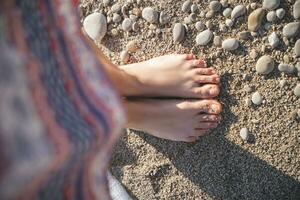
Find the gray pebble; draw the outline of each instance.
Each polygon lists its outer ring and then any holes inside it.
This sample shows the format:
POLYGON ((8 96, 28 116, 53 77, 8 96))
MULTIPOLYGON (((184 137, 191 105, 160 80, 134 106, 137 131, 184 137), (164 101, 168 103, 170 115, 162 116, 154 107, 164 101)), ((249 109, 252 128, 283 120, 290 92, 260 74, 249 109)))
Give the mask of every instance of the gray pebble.
POLYGON ((132 25, 133 23, 131 19, 127 18, 125 18, 122 23, 122 29, 127 32, 131 30, 132 30, 132 25))
POLYGON ((295 71, 295 67, 293 65, 282 63, 281 62, 278 66, 278 70, 282 72, 290 74, 294 72, 295 71))
POLYGON ((166 12, 162 11, 160 14, 159 19, 160 24, 164 25, 170 22, 170 19, 166 12))
POLYGON ((230 8, 226 8, 223 12, 223 16, 227 18, 229 18, 231 15, 232 9, 230 8))
POLYGON ((134 22, 132 25, 132 30, 134 31, 138 31, 139 30, 139 26, 137 22, 134 22))
POLYGON ((280 0, 263 0, 263 8, 265 9, 272 10, 276 9, 279 5, 280 4, 280 0))
POLYGON ((249 39, 251 35, 250 32, 246 31, 241 31, 243 32, 239 32, 238 37, 243 40, 248 40, 249 39))
POLYGON ((146 21, 150 23, 154 23, 158 22, 159 16, 158 12, 154 10, 154 9, 150 7, 145 7, 147 8, 144 8, 142 12, 142 16, 146 21))
POLYGON ((197 17, 195 13, 191 13, 188 17, 190 20, 190 21, 194 23, 195 21, 196 23, 197 17))
POLYGON ((271 22, 275 22, 277 17, 276 12, 274 11, 269 11, 267 14, 266 19, 267 17, 267 21, 271 22))
POLYGON ((198 11, 198 6, 195 4, 194 3, 191 7, 191 12, 193 13, 197 13, 198 11))
POLYGON ((294 48, 294 52, 296 57, 300 57, 300 39, 298 39, 295 44, 294 48))
POLYGON ((240 136, 244 141, 248 141, 249 139, 249 130, 246 128, 242 128, 240 131, 240 136))
POLYGON ((218 1, 214 0, 210 2, 209 7, 212 11, 216 12, 220 11, 220 10, 222 6, 220 2, 218 1))
POLYGON ((259 92, 256 92, 252 94, 251 100, 253 104, 257 105, 261 105, 263 101, 263 98, 259 92))
POLYGON ((290 23, 289 23, 283 27, 283 36, 289 38, 295 37, 298 33, 300 29, 300 22, 292 22, 290 23))
POLYGON ((283 19, 285 15, 286 12, 285 11, 283 8, 280 8, 276 10, 276 15, 279 19, 283 19))
POLYGON ((106 35, 107 31, 107 24, 106 17, 101 13, 93 13, 89 15, 84 19, 83 24, 84 29, 88 36, 94 40, 96 40, 101 41, 104 36, 106 35))
POLYGON ((113 17, 112 19, 114 23, 118 23, 122 21, 122 19, 120 15, 116 13, 115 14, 114 12, 113 17))
POLYGON ((215 13, 213 12, 215 11, 209 10, 205 15, 206 18, 209 19, 213 17, 215 13))
POLYGON ((252 59, 253 59, 257 58, 258 54, 256 50, 254 49, 253 48, 250 52, 250 54, 249 54, 252 59))
POLYGON ((185 12, 190 12, 191 10, 191 6, 192 4, 190 0, 188 0, 184 2, 182 6, 182 11, 185 12))
POLYGON ((251 31, 257 31, 261 25, 262 22, 265 15, 265 10, 261 8, 259 8, 250 13, 249 17, 248 18, 248 29, 251 31))
POLYGON ((181 23, 177 23, 174 25, 173 32, 173 40, 175 43, 179 43, 184 40, 185 36, 185 28, 181 23))
POLYGON ((205 29, 205 25, 200 21, 198 21, 197 23, 196 21, 195 28, 199 31, 201 31, 205 29))
POLYGON ((295 96, 300 97, 300 83, 298 83, 294 89, 294 95, 297 95, 295 96))
POLYGON ((225 22, 226 26, 231 27, 234 25, 234 21, 231 19, 226 19, 225 22))
POLYGON ((213 27, 213 23, 209 20, 208 20, 205 25, 207 25, 205 26, 209 29, 212 29, 213 27))
POLYGON ((287 85, 287 81, 283 79, 284 80, 280 80, 279 82, 279 86, 282 88, 283 88, 287 85))
POLYGON ((268 38, 268 41, 270 45, 272 48, 276 48, 277 47, 279 43, 279 39, 276 33, 274 31, 273 34, 272 32, 268 38))
POLYGON ((237 5, 237 7, 236 5, 232 11, 231 16, 232 19, 235 19, 245 14, 246 12, 246 7, 243 5, 237 5))
POLYGON ((260 57, 257 62, 256 65, 256 71, 260 74, 268 74, 273 71, 274 67, 274 62, 273 58, 267 55, 263 55, 265 56, 260 57))
POLYGON ((196 44, 199 45, 204 46, 202 45, 207 45, 211 40, 213 36, 213 35, 212 31, 208 30, 204 30, 206 31, 203 31, 197 35, 196 40, 196 44))
POLYGON ((228 7, 228 0, 221 0, 220 2, 223 7, 226 8, 228 7))
POLYGON ((220 47, 222 45, 222 41, 220 36, 215 36, 213 40, 214 45, 218 47, 220 47))
POLYGON ((300 18, 300 0, 297 0, 294 5, 293 8, 293 15, 296 20, 299 20, 300 18))
POLYGON ((225 39, 227 40, 223 41, 222 46, 223 49, 230 51, 232 51, 238 48, 239 47, 239 43, 237 39, 233 38, 228 38, 230 39, 225 39))
POLYGON ((102 1, 104 5, 105 6, 106 6, 110 4, 111 2, 111 0, 104 0, 102 1))
POLYGON ((245 92, 249 93, 253 91, 253 88, 251 86, 247 85, 245 85, 244 88, 243 88, 245 92))
POLYGON ((111 12, 114 13, 119 13, 121 10, 122 6, 119 4, 118 3, 114 4, 111 8, 111 12))

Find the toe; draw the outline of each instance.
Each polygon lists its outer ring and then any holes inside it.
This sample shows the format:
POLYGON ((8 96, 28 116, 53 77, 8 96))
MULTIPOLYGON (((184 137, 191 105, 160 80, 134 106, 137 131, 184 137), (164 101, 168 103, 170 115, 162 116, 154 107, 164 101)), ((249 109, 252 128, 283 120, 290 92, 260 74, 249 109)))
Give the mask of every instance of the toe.
POLYGON ((219 95, 220 91, 219 86, 214 84, 205 84, 205 85, 197 87, 196 86, 193 90, 196 95, 198 96, 196 97, 203 98, 213 98, 219 95))
POLYGON ((218 115, 210 114, 212 115, 206 114, 200 114, 198 115, 196 120, 199 122, 219 122, 221 119, 222 118, 218 115))
POLYGON ((206 68, 207 66, 206 62, 204 60, 200 60, 192 59, 194 60, 190 60, 188 63, 189 66, 195 68, 206 68))
POLYGON ((182 54, 183 59, 188 60, 192 60, 196 58, 197 57, 193 54, 182 54))
POLYGON ((204 128, 204 130, 216 128, 218 125, 218 123, 216 122, 200 122, 197 126, 196 128, 200 130, 203 130, 204 128))
POLYGON ((194 80, 198 83, 213 83, 218 84, 220 82, 220 78, 219 75, 215 74, 213 75, 199 75, 194 77, 194 80))
POLYGON ((191 71, 195 72, 193 73, 195 76, 200 75, 212 75, 216 74, 216 71, 212 68, 196 68, 191 71))
POLYGON ((218 101, 214 100, 198 100, 200 101, 196 101, 190 104, 192 106, 196 113, 216 114, 220 114, 222 110, 222 106, 221 105, 218 101))
POLYGON ((204 130, 206 129, 195 129, 194 132, 194 137, 200 137, 206 135, 208 133, 208 129, 204 130))

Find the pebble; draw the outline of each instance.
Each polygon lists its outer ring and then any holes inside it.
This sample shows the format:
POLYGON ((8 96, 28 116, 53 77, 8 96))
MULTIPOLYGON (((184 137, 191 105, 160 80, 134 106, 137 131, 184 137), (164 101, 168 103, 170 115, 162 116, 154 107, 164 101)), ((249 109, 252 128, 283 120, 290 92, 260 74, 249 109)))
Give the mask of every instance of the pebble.
POLYGON ((214 45, 218 47, 220 47, 222 45, 222 41, 220 36, 215 36, 213 40, 214 45))
POLYGON ((272 10, 276 9, 279 5, 280 4, 280 0, 263 0, 263 8, 265 9, 272 10))
POLYGON ((250 98, 246 98, 245 101, 245 105, 249 107, 251 106, 251 99, 250 98))
POLYGON ((209 7, 212 11, 216 12, 220 11, 220 10, 222 6, 220 2, 218 1, 214 0, 210 2, 209 7))
POLYGON ((275 21, 277 17, 276 12, 275 11, 271 11, 267 13, 266 17, 268 22, 275 22, 275 21))
POLYGON ((253 104, 257 105, 261 105, 263 101, 263 99, 260 93, 258 92, 256 92, 252 94, 251 100, 253 104))
POLYGON ((249 137, 249 130, 246 128, 242 128, 240 131, 240 136, 244 141, 248 141, 249 137))
POLYGON ((200 21, 198 21, 197 23, 196 21, 195 28, 199 31, 201 31, 205 29, 205 25, 200 21))
POLYGON ((135 53, 136 52, 140 49, 140 47, 137 41, 135 40, 128 42, 128 44, 126 46, 126 50, 129 52, 135 53))
POLYGON ((132 25, 133 23, 131 19, 127 18, 125 18, 122 23, 122 29, 127 32, 131 30, 132 30, 132 25))
POLYGON ((215 11, 209 10, 205 15, 206 18, 209 19, 213 17, 215 13, 213 12, 215 11))
POLYGON ((283 27, 283 36, 289 38, 295 37, 298 33, 300 29, 300 22, 292 22, 290 23, 289 23, 283 27))
POLYGON ((156 23, 158 21, 159 17, 159 16, 158 12, 154 10, 154 9, 150 7, 147 7, 143 9, 142 12, 142 16, 147 22, 152 23, 156 23))
POLYGON ((120 53, 120 58, 121 62, 126 63, 128 63, 130 59, 130 55, 129 55, 128 51, 125 50, 120 53))
POLYGON ((280 63, 278 66, 278 70, 285 73, 290 74, 294 72, 295 71, 295 67, 292 65, 287 64, 283 63, 280 63))
POLYGON ((84 19, 83 24, 84 29, 88 36, 94 40, 96 40, 101 41, 104 36, 106 35, 107 31, 107 24, 106 17, 101 13, 97 13, 97 12, 89 15, 84 19))
POLYGON ((251 31, 257 31, 261 25, 262 22, 265 15, 265 10, 261 8, 259 8, 255 10, 249 15, 248 20, 248 29, 251 31))
POLYGON ((274 62, 273 58, 267 55, 263 55, 265 56, 260 57, 257 62, 256 65, 256 71, 260 74, 264 74, 262 75, 268 74, 273 71, 274 67, 274 62))
POLYGON ((117 3, 113 5, 110 10, 111 10, 112 13, 119 13, 121 11, 122 7, 120 4, 117 3))
POLYGON ((132 30, 134 31, 138 31, 139 27, 138 23, 136 22, 135 21, 132 25, 132 30))
POLYGON ((190 0, 188 0, 184 2, 182 6, 182 11, 185 12, 190 12, 191 10, 191 6, 192 4, 190 0))
POLYGON ((231 19, 226 19, 225 22, 226 26, 231 27, 234 25, 234 21, 231 19))
POLYGON ((268 41, 270 45, 272 48, 276 48, 278 46, 279 42, 279 38, 275 32, 273 32, 273 34, 272 32, 268 38, 268 41))
POLYGON ((197 35, 196 40, 196 44, 199 45, 204 46, 202 45, 207 45, 211 40, 213 36, 213 32, 209 30, 204 30, 206 31, 203 31, 197 35))
POLYGON ((294 89, 294 95, 297 95, 295 96, 300 97, 300 83, 298 83, 294 89))
POLYGON ((195 13, 191 13, 188 17, 191 22, 196 22, 197 18, 197 15, 195 13))
POLYGON ((257 8, 257 3, 254 2, 250 4, 251 9, 253 9, 253 10, 257 8))
POLYGON ((243 88, 245 92, 249 93, 253 91, 253 88, 251 86, 247 85, 245 85, 244 88, 243 88))
POLYGON ((279 86, 282 88, 286 86, 287 85, 287 81, 283 79, 284 80, 280 80, 279 82, 279 86))
POLYGON ((243 5, 237 5, 237 7, 236 5, 232 11, 231 16, 232 19, 235 19, 245 14, 246 12, 246 7, 243 5))
POLYGON ((198 6, 195 4, 194 3, 191 7, 191 12, 193 13, 197 13, 198 11, 198 6))
POLYGON ((257 51, 254 49, 253 48, 250 52, 250 54, 249 54, 252 59, 256 59, 258 55, 257 51))
POLYGON ((163 25, 164 25, 170 22, 170 19, 166 12, 162 11, 160 14, 159 19, 160 24, 163 25))
POLYGON ((276 15, 279 19, 283 19, 285 15, 286 11, 282 8, 280 8, 276 10, 276 15))
POLYGON ((224 13, 222 13, 224 17, 229 18, 231 16, 232 10, 231 8, 227 8, 222 12, 224 13))
POLYGON ((293 8, 293 15, 296 20, 299 20, 300 18, 300 0, 297 0, 294 5, 293 8))
POLYGON ((222 46, 223 49, 230 51, 236 50, 239 46, 239 43, 237 39, 233 38, 228 38, 230 39, 225 39, 227 40, 223 41, 222 46))
POLYGON ((209 29, 212 29, 213 27, 213 23, 209 20, 208 20, 205 25, 207 25, 205 26, 209 29))
POLYGON ((111 0, 104 0, 102 1, 104 5, 105 6, 106 6, 110 4, 111 2, 111 0))
POLYGON ((221 0, 220 2, 223 7, 226 8, 228 7, 228 0, 221 0))
POLYGON ((112 19, 114 23, 118 23, 121 22, 122 19, 120 15, 116 13, 115 14, 114 12, 113 17, 112 19))
POLYGON ((296 57, 300 57, 300 39, 298 39, 295 44, 294 48, 294 52, 296 57))
POLYGON ((238 37, 243 40, 248 40, 249 39, 251 35, 250 32, 246 31, 241 31, 243 32, 239 32, 238 37))
POLYGON ((181 23, 177 23, 174 25, 173 32, 173 40, 175 43, 179 43, 184 40, 185 36, 185 28, 181 23))

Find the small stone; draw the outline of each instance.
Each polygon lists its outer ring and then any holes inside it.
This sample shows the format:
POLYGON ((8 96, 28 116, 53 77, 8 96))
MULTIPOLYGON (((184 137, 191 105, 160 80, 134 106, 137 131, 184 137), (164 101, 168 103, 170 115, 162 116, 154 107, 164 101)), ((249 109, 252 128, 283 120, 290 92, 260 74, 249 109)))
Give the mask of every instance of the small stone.
POLYGON ((284 80, 280 80, 279 82, 279 86, 282 88, 286 86, 287 85, 287 81, 283 79, 284 80))
POLYGON ((219 28, 221 32, 226 32, 227 30, 227 28, 225 24, 221 24, 220 23, 219 28))
POLYGON ((295 37, 298 33, 300 29, 300 22, 292 22, 290 23, 289 23, 283 27, 283 36, 289 38, 295 37))
POLYGON ((258 55, 257 51, 254 49, 253 48, 250 52, 250 56, 252 59, 256 59, 258 55))
POLYGON ((126 50, 129 52, 135 53, 136 52, 140 49, 140 47, 137 41, 134 40, 129 42, 128 43, 126 46, 126 50))
POLYGON ((294 48, 294 52, 296 57, 300 57, 300 39, 298 39, 295 44, 294 48))
POLYGON ((258 92, 256 92, 252 94, 251 100, 253 104, 257 105, 261 105, 263 101, 263 99, 260 93, 258 92))
POLYGON ((118 23, 121 22, 122 19, 120 15, 116 13, 115 14, 114 12, 113 17, 112 19, 114 23, 118 23))
POLYGON ((129 55, 128 51, 122 51, 120 54, 120 58, 121 62, 126 63, 128 63, 130 59, 130 55, 129 55))
POLYGON ((208 19, 212 18, 214 15, 215 14, 214 11, 210 10, 206 13, 205 17, 208 19))
POLYGON ((247 85, 245 85, 244 88, 243 88, 245 92, 250 93, 254 90, 253 89, 251 86, 247 85))
POLYGON ((195 13, 191 13, 188 17, 189 18, 191 22, 196 22, 197 18, 196 14, 195 13))
POLYGON ((191 10, 191 6, 192 4, 190 0, 188 0, 184 2, 182 6, 182 11, 185 12, 190 12, 191 10))
POLYGON ((240 136, 244 141, 248 141, 249 139, 249 130, 246 128, 242 128, 240 131, 240 136))
POLYGON ((206 31, 203 31, 197 35, 196 40, 196 44, 199 45, 204 46, 202 45, 207 45, 211 40, 213 36, 213 35, 212 31, 208 30, 204 30, 206 31))
POLYGON ((135 21, 132 25, 132 30, 134 31, 138 31, 139 27, 138 23, 136 22, 135 21))
POLYGON ((111 8, 111 12, 114 13, 119 13, 121 10, 122 6, 119 4, 118 3, 114 4, 111 8))
POLYGON ((226 8, 228 7, 228 0, 221 0, 220 2, 223 7, 226 8))
POLYGON ((179 43, 184 40, 185 36, 185 28, 181 23, 177 23, 174 25, 173 32, 173 40, 175 43, 179 43))
POLYGON ((268 74, 273 71, 274 67, 274 62, 273 58, 267 55, 263 55, 265 56, 260 57, 257 62, 256 65, 256 70, 259 74, 263 74, 264 75, 268 74))
POLYGON ((237 7, 236 5, 232 11, 231 16, 232 19, 235 19, 245 14, 246 12, 246 7, 243 5, 237 5, 237 7))
POLYGON ((243 80, 246 81, 250 81, 251 79, 251 75, 247 74, 243 74, 243 80))
POLYGON ((205 29, 205 25, 200 21, 198 21, 197 23, 196 21, 195 28, 199 31, 201 31, 205 29))
POLYGON ((276 9, 279 5, 280 4, 280 0, 263 0, 263 8, 265 9, 272 10, 276 9))
POLYGON ((164 25, 170 22, 170 19, 166 12, 162 11, 160 14, 159 19, 160 24, 164 25))
POLYGON ((263 8, 259 8, 255 10, 249 15, 248 20, 248 29, 251 31, 257 31, 261 25, 263 19, 265 15, 265 10, 261 9, 263 8))
POLYGON ((297 0, 294 5, 293 8, 293 15, 296 20, 299 20, 300 18, 300 0, 297 0))
POLYGON ((141 17, 142 13, 140 9, 138 8, 133 8, 132 10, 132 14, 137 15, 135 16, 141 17))
POLYGON ((220 10, 222 6, 220 2, 218 1, 214 0, 210 2, 209 7, 212 11, 216 12, 220 11, 220 10))
POLYGON ((223 41, 222 46, 223 49, 230 51, 236 50, 239 46, 239 43, 237 39, 233 38, 228 38, 230 39, 225 39, 227 40, 223 41))
POLYGON ((249 107, 250 107, 252 103, 251 104, 251 99, 250 98, 246 98, 245 101, 245 105, 249 107))
POLYGON ((248 40, 250 37, 251 36, 250 32, 246 31, 242 31, 241 33, 240 31, 238 35, 239 39, 245 40, 248 40))
POLYGON ((274 32, 268 37, 268 41, 270 45, 272 48, 276 48, 277 47, 279 43, 279 39, 276 33, 274 32))
POLYGON ((209 29, 212 29, 213 27, 213 23, 212 22, 208 20, 206 23, 206 27, 209 29))
POLYGON ((278 70, 285 73, 290 74, 294 72, 295 71, 295 67, 292 65, 287 64, 283 63, 280 63, 278 66, 278 70))
POLYGON ((106 17, 101 13, 93 13, 89 15, 84 19, 83 24, 84 29, 88 36, 94 40, 96 40, 101 41, 104 36, 106 35, 107 31, 107 24, 106 17))
POLYGON ((134 22, 136 22, 138 18, 136 15, 131 15, 133 14, 129 15, 129 18, 134 22))
POLYGON ((108 6, 111 2, 111 0, 104 0, 102 1, 104 5, 104 6, 108 6))
POLYGON ((122 29, 127 32, 131 30, 132 30, 132 23, 133 23, 131 19, 127 18, 125 18, 122 23, 122 29))
POLYGON ((159 16, 158 12, 154 10, 154 9, 150 7, 147 7, 143 9, 142 12, 142 16, 146 21, 150 23, 154 23, 158 22, 159 16))
POLYGON ((234 21, 231 19, 226 19, 225 24, 227 25, 225 26, 232 27, 234 25, 234 21))
POLYGON ((300 83, 298 83, 294 89, 294 95, 297 95, 295 96, 300 97, 300 83))
POLYGON ((253 9, 253 10, 257 8, 257 3, 254 2, 250 4, 251 9, 253 9))
POLYGON ((270 11, 268 12, 266 17, 268 22, 275 22, 277 17, 276 12, 274 11, 270 11))
POLYGON ((223 16, 227 18, 229 18, 231 15, 232 9, 230 8, 226 8, 223 12, 223 16))
POLYGON ((197 13, 198 11, 198 6, 195 4, 194 3, 191 7, 191 12, 193 13, 197 13))
POLYGON ((215 46, 220 47, 222 45, 222 41, 220 36, 215 36, 213 42, 215 46))
POLYGON ((285 11, 283 8, 280 8, 276 10, 276 15, 279 19, 283 19, 285 15, 286 12, 285 11))

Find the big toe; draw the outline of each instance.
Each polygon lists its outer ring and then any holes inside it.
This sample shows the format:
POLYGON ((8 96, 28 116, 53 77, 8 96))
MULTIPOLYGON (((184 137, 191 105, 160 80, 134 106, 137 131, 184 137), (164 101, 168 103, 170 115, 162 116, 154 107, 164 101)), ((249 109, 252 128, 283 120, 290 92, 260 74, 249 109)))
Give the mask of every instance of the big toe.
POLYGON ((196 95, 197 97, 202 98, 213 98, 219 95, 220 91, 220 89, 218 85, 214 84, 205 84, 205 85, 194 88, 193 91, 196 95))
POLYGON ((220 114, 222 110, 222 106, 221 105, 218 101, 214 100, 200 100, 196 101, 193 101, 195 102, 191 103, 194 110, 197 114, 201 113, 214 114, 220 114))

